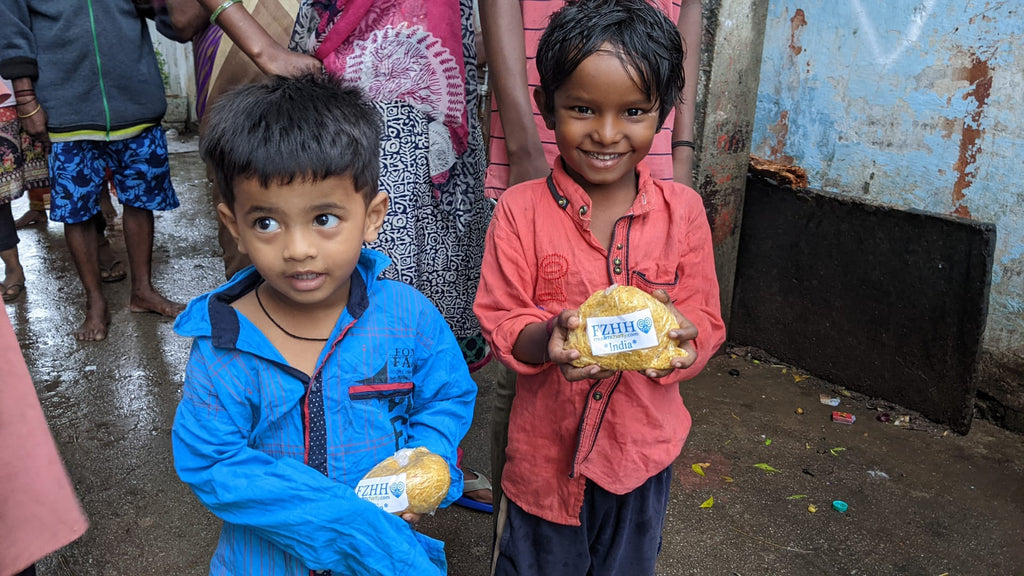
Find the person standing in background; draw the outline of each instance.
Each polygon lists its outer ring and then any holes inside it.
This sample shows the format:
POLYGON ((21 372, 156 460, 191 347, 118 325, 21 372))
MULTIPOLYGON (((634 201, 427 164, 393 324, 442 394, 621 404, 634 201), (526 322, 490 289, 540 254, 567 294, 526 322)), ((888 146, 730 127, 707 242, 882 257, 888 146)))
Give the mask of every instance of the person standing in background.
MULTIPOLYGON (((17 301, 24 294, 26 277, 20 261, 17 245, 19 241, 10 203, 21 196, 26 188, 39 189, 48 186, 48 175, 45 160, 45 153, 40 143, 32 141, 21 129, 17 109, 18 100, 15 96, 9 81, 0 78, 0 254, 4 267, 4 276, 0 286, 0 294, 5 303, 17 301)), ((20 100, 28 100, 32 95, 23 93, 20 100)))
POLYGON ((171 182, 165 134, 160 124, 166 109, 163 84, 148 30, 132 3, 110 0, 88 0, 84 3, 61 0, 0 0, 0 75, 11 79, 16 93, 27 96, 16 106, 25 131, 50 147, 51 219, 64 223, 67 243, 87 297, 84 322, 72 333, 79 341, 96 341, 105 339, 111 318, 101 287, 96 218, 101 214, 100 197, 108 191, 104 183, 105 169, 111 167, 123 211, 123 225, 131 273, 130 311, 176 316, 184 306, 168 299, 153 288, 151 274, 155 210, 171 210, 179 205, 171 182))

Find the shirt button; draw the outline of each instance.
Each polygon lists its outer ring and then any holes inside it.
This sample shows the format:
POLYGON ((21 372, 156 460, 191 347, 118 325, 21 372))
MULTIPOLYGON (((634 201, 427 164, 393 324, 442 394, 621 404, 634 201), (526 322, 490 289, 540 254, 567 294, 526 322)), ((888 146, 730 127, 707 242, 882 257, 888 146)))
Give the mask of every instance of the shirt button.
POLYGON ((603 396, 602 392, 598 391, 596 391, 592 396, 594 400, 599 401, 603 398, 603 396))
POLYGON ((623 263, 622 262, 620 258, 615 258, 613 261, 614 265, 619 266, 623 263))
POLYGON ((563 208, 565 208, 567 204, 568 203, 566 199, 562 198, 561 197, 558 201, 558 205, 563 208))
POLYGON ((584 205, 585 206, 581 206, 579 210, 579 214, 581 217, 585 215, 587 212, 588 208, 584 205))
POLYGON ((617 274, 621 274, 622 273, 622 269, 620 266, 616 266, 613 271, 617 274))
POLYGON ((616 249, 621 250, 623 249, 623 244, 619 243, 617 244, 616 245, 616 249))

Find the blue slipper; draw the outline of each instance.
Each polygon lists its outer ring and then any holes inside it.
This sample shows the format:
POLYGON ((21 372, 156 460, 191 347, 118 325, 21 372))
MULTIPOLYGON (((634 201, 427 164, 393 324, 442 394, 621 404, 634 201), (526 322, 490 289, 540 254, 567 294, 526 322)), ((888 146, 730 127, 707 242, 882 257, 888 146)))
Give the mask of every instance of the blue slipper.
MULTIPOLYGON (((463 493, 479 490, 491 490, 492 486, 489 480, 480 472, 468 467, 462 467, 476 475, 476 479, 464 481, 463 493)), ((493 513, 493 505, 475 500, 464 495, 455 501, 454 504, 460 506, 474 510, 489 513, 493 513)))

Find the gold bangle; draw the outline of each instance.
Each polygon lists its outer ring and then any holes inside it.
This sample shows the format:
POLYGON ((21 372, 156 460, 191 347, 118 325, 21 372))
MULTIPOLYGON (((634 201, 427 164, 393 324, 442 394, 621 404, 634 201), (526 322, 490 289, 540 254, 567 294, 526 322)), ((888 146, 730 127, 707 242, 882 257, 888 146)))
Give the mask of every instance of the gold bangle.
POLYGON ((211 15, 209 20, 211 24, 216 24, 216 20, 223 11, 235 4, 244 1, 242 0, 226 0, 216 8, 211 15))
POLYGON ((17 115, 18 118, 23 119, 28 118, 34 115, 40 111, 41 110, 41 106, 42 105, 37 102, 37 107, 31 112, 27 114, 23 115, 19 113, 17 115))

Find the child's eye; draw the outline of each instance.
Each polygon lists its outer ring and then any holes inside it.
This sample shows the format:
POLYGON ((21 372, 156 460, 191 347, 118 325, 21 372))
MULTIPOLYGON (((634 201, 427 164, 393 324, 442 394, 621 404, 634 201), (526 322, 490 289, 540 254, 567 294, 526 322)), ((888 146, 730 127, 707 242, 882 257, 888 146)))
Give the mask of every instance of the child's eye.
POLYGON ((278 222, 272 218, 266 217, 259 217, 254 222, 254 226, 258 231, 265 232, 272 232, 277 230, 281 227, 278 222))
POLYGON ((592 109, 586 106, 574 106, 570 109, 574 112, 583 115, 587 115, 593 113, 592 109))
POLYGON ((639 108, 631 108, 626 111, 626 117, 637 117, 646 114, 647 110, 639 108))
POLYGON ((314 225, 318 227, 327 228, 331 228, 337 226, 341 220, 337 216, 330 214, 319 214, 314 219, 314 225))

